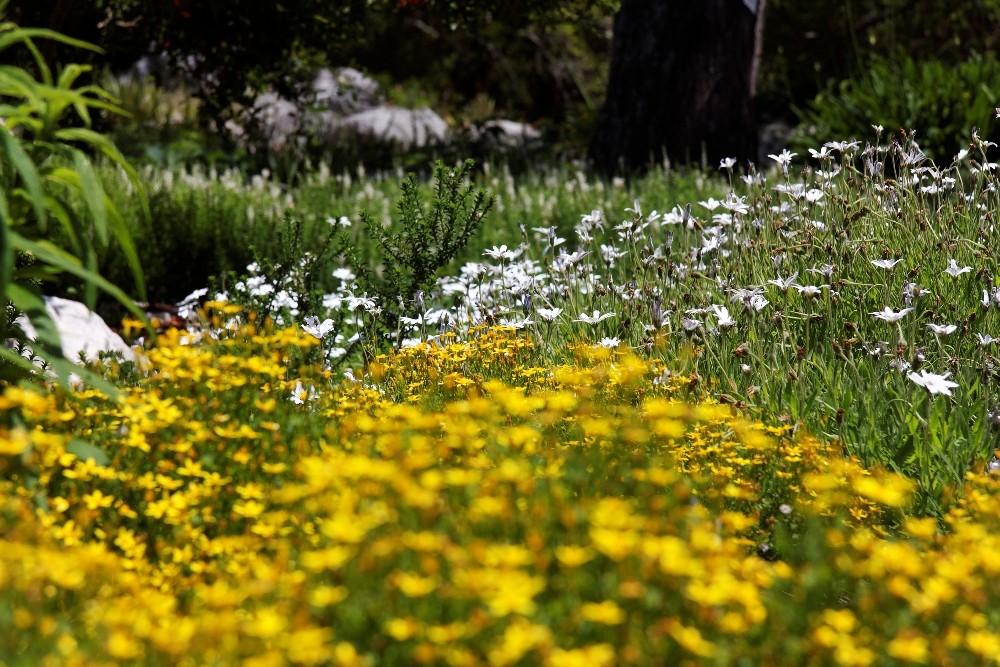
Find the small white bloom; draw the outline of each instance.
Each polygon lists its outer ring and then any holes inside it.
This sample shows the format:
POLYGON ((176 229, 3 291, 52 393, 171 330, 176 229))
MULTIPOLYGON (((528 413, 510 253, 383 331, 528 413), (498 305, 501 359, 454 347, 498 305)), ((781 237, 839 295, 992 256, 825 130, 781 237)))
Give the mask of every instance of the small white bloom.
POLYGON ((307 390, 303 385, 301 381, 297 381, 289 400, 295 404, 300 405, 318 398, 318 393, 314 387, 310 386, 307 390))
POLYGON ((883 311, 874 311, 869 313, 877 319, 892 323, 900 321, 903 317, 913 311, 913 308, 905 308, 899 311, 895 311, 887 306, 883 311))
POLYGON ((598 344, 599 346, 604 348, 611 349, 616 348, 621 342, 619 338, 613 337, 604 337, 598 344))
POLYGON ((887 270, 893 268, 897 264, 904 260, 900 259, 888 259, 872 260, 871 263, 875 266, 879 268, 887 270))
POLYGON ((799 285, 797 284, 792 286, 800 293, 808 297, 815 297, 821 294, 823 287, 830 287, 827 285, 820 286, 810 285, 799 285))
POLYGON ((333 271, 332 276, 337 279, 345 283, 348 283, 356 278, 356 276, 349 268, 345 267, 341 267, 333 271))
POLYGON ((785 170, 794 157, 797 156, 797 153, 793 153, 786 149, 779 154, 769 154, 768 157, 774 160, 785 170))
POLYGON ((926 370, 922 370, 918 373, 912 372, 908 374, 908 378, 917 384, 926 388, 932 394, 942 394, 951 396, 951 389, 958 387, 958 383, 953 382, 946 379, 950 374, 939 375, 927 372, 926 370))
POLYGON ((726 157, 721 160, 719 168, 727 170, 732 169, 736 165, 737 161, 734 157, 726 157))
POLYGON ((798 270, 789 277, 784 279, 779 274, 777 279, 768 280, 767 282, 777 286, 783 290, 787 290, 796 285, 795 282, 799 275, 798 270))
POLYGON ((483 255, 488 256, 494 259, 514 259, 521 255, 519 251, 510 250, 505 244, 500 246, 496 246, 483 252, 483 255))
POLYGON ((591 316, 581 312, 578 319, 572 320, 575 322, 581 322, 593 325, 610 318, 615 317, 615 313, 607 313, 601 314, 596 308, 591 316))
POLYGON ((947 273, 953 277, 957 277, 964 273, 970 272, 972 268, 968 266, 963 267, 959 267, 955 259, 950 259, 948 268, 943 271, 947 273))
POLYGON ((544 308, 538 308, 537 311, 538 316, 542 319, 549 322, 553 321, 563 312, 563 308, 554 308, 550 309, 544 308))
POLYGON ((985 347, 997 341, 999 339, 994 338, 990 335, 986 334, 976 333, 975 335, 980 345, 985 347))
POLYGON ((327 318, 321 324, 316 316, 307 316, 304 321, 305 322, 302 326, 303 330, 310 335, 318 339, 324 338, 334 327, 334 320, 327 318))
POLYGON ((953 324, 945 325, 941 325, 932 323, 928 323, 926 326, 936 335, 948 335, 952 333, 957 330, 957 326, 953 324))
POLYGON ((725 306, 714 304, 710 306, 718 321, 718 327, 725 329, 730 328, 736 324, 735 320, 731 316, 728 310, 725 306))
POLYGON ((691 332, 695 331, 701 327, 702 323, 701 321, 684 317, 686 318, 682 318, 682 326, 686 332, 691 332))

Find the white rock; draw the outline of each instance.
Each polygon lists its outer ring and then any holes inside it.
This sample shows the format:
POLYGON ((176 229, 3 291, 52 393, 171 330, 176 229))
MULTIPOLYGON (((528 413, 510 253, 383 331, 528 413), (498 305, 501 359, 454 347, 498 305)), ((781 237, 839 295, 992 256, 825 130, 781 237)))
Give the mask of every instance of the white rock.
MULTIPOLYGON (((77 363, 82 352, 87 360, 97 360, 99 352, 120 352, 126 361, 135 361, 135 354, 119 335, 112 331, 100 317, 91 311, 82 303, 57 297, 45 297, 46 309, 55 324, 60 337, 63 353, 66 359, 77 363)), ((36 331, 25 316, 18 318, 17 323, 31 341, 35 338, 36 331)))
POLYGON ((326 110, 338 115, 347 115, 359 112, 379 105, 384 97, 381 86, 374 80, 354 68, 344 67, 333 71, 326 68, 320 69, 313 81, 312 87, 316 104, 326 110))
POLYGON ((542 135, 538 129, 528 124, 505 119, 488 120, 477 127, 473 127, 469 133, 471 140, 487 151, 505 153, 521 150, 536 150, 542 146, 542 135))
POLYGON ((449 127, 441 117, 429 108, 412 109, 384 106, 380 106, 345 117, 335 125, 339 133, 346 132, 370 139, 397 144, 404 149, 417 148, 446 142, 450 135, 449 127))

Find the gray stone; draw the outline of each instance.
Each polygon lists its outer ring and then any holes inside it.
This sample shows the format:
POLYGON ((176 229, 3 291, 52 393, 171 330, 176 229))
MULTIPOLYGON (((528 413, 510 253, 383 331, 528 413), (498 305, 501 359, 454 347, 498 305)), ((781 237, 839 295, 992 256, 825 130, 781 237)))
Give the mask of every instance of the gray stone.
POLYGON ((487 153, 508 154, 514 152, 529 152, 540 149, 542 145, 542 136, 539 130, 528 124, 505 119, 497 119, 487 121, 477 126, 473 126, 468 132, 468 138, 480 150, 487 153))
MULTIPOLYGON (((125 360, 135 361, 135 354, 122 338, 108 327, 104 320, 90 310, 82 303, 57 297, 45 297, 46 310, 54 322, 61 341, 63 354, 69 361, 78 362, 81 351, 87 360, 98 360, 98 352, 119 352, 125 360)), ((29 340, 34 340, 36 332, 28 319, 23 316, 17 319, 17 323, 25 333, 29 340)))
POLYGON ((334 133, 337 138, 344 139, 354 137, 394 144, 405 150, 446 143, 450 137, 450 130, 446 122, 430 108, 410 109, 386 106, 380 106, 348 116, 333 124, 334 133))
POLYGON ((381 86, 374 80, 354 68, 344 67, 333 70, 324 68, 319 71, 313 81, 312 87, 316 105, 321 110, 342 116, 353 114, 375 107, 382 103, 384 96, 381 86))

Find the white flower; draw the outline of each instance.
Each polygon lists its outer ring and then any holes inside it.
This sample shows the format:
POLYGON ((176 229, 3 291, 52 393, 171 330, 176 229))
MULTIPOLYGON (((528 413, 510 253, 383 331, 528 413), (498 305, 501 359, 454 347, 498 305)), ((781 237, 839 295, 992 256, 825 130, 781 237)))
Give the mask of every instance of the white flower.
POLYGON ((327 318, 321 324, 316 316, 306 316, 305 322, 302 326, 303 330, 310 335, 318 339, 321 339, 334 329, 334 320, 327 318))
POLYGON ((829 151, 830 145, 825 145, 818 151, 811 148, 807 149, 812 157, 821 160, 827 159, 833 157, 829 151))
POLYGON ((777 286, 783 290, 787 290, 796 284, 795 282, 799 275, 798 270, 789 277, 783 280, 780 275, 775 279, 767 281, 769 283, 777 286))
POLYGON ((341 267, 333 271, 332 276, 337 279, 345 283, 348 283, 356 278, 356 276, 349 268, 345 267, 341 267))
POLYGON ((735 166, 737 162, 736 158, 730 157, 726 157, 721 160, 719 168, 728 170, 735 166))
POLYGON ((824 287, 828 288, 828 285, 819 286, 811 285, 805 285, 805 286, 796 284, 792 286, 801 294, 803 294, 808 297, 815 297, 822 293, 822 288, 824 287))
POLYGON ((781 168, 783 172, 787 173, 788 167, 792 160, 797 154, 785 149, 779 154, 769 154, 768 157, 776 161, 781 168))
POLYGON ((741 197, 729 192, 725 201, 720 204, 731 212, 746 215, 749 211, 749 207, 746 202, 747 196, 741 197))
POLYGON ((301 381, 297 381, 289 400, 298 405, 301 405, 308 401, 314 400, 319 397, 315 387, 310 386, 308 390, 305 389, 301 381))
POLYGON ((984 347, 998 341, 998 339, 994 338, 990 335, 986 334, 986 335, 978 333, 974 334, 977 338, 980 345, 984 347))
POLYGON ((728 310, 725 306, 712 304, 710 307, 714 313, 718 321, 718 326, 724 329, 732 327, 737 323, 735 321, 731 316, 728 310))
POLYGON ((914 310, 913 308, 905 308, 899 311, 894 311, 887 306, 883 311, 876 311, 869 313, 876 318, 890 323, 899 321, 906 315, 914 310))
POLYGON ((698 320, 690 318, 682 318, 682 326, 686 332, 692 332, 698 329, 702 326, 702 322, 698 320))
POLYGON ((821 190, 815 188, 811 188, 805 193, 805 197, 808 202, 813 203, 817 202, 825 196, 825 193, 821 190))
POLYGON ((619 338, 613 337, 604 337, 598 344, 599 346, 604 348, 611 349, 616 348, 621 342, 619 338))
POLYGON ((697 203, 706 208, 710 211, 713 211, 723 203, 711 197, 706 200, 697 203))
POLYGON ((932 323, 928 323, 926 326, 936 335, 948 335, 952 333, 957 330, 957 326, 953 324, 945 325, 940 325, 932 323))
POLYGON ((901 259, 888 259, 872 260, 871 263, 875 266, 879 268, 886 269, 890 269, 903 260, 901 259))
POLYGON ((538 316, 542 319, 549 322, 553 321, 563 312, 563 308, 554 308, 550 309, 544 308, 538 308, 537 311, 538 316))
POLYGON ((922 370, 918 373, 910 372, 907 377, 917 384, 926 388, 932 394, 942 394, 951 396, 951 389, 960 386, 954 382, 946 379, 950 374, 939 375, 927 372, 926 370, 922 370))
POLYGON ((948 268, 943 272, 947 273, 953 277, 957 277, 964 273, 969 272, 973 269, 968 266, 963 267, 959 267, 956 260, 952 259, 951 258, 948 268))
POLYGON ((505 244, 500 246, 495 246, 491 249, 486 250, 483 254, 494 259, 515 259, 520 255, 520 251, 510 250, 505 244))
POLYGON ((581 312, 578 319, 572 320, 575 322, 581 322, 589 324, 596 324, 606 319, 615 317, 615 313, 607 313, 601 314, 596 308, 591 316, 581 312))

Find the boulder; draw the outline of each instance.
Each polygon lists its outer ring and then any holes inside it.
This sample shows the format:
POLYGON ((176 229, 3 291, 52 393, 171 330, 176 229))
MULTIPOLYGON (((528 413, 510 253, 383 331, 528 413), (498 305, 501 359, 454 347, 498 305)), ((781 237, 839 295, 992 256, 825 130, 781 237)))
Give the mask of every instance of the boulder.
POLYGON ((404 150, 446 143, 450 136, 450 130, 447 124, 439 115, 429 108, 411 109, 386 106, 380 106, 350 115, 333 124, 335 138, 345 138, 354 137, 395 145, 404 150))
MULTIPOLYGON (((64 356, 71 361, 79 361, 81 351, 87 360, 97 360, 99 352, 119 352, 125 360, 135 361, 135 354, 119 335, 112 331, 103 320, 80 302, 57 297, 45 297, 46 310, 54 322, 60 337, 64 356)), ((26 316, 18 318, 17 323, 31 341, 37 333, 26 316)))
POLYGON ((494 119, 472 127, 468 131, 468 140, 481 152, 485 154, 509 154, 515 152, 531 152, 542 148, 542 136, 539 130, 528 124, 505 119, 494 119))
POLYGON ((312 86, 316 106, 320 109, 341 116, 357 113, 377 106, 382 103, 384 96, 381 86, 374 80, 354 68, 345 67, 335 70, 322 68, 314 78, 312 86))

